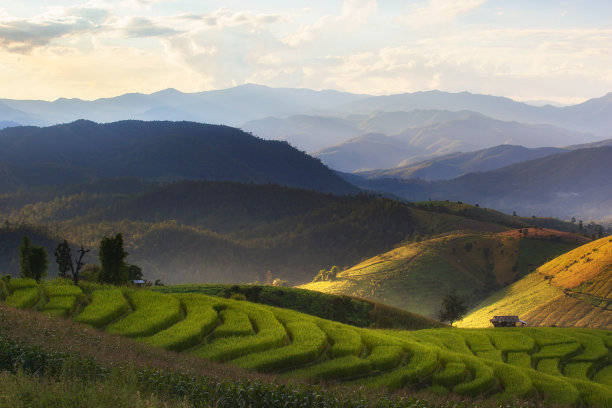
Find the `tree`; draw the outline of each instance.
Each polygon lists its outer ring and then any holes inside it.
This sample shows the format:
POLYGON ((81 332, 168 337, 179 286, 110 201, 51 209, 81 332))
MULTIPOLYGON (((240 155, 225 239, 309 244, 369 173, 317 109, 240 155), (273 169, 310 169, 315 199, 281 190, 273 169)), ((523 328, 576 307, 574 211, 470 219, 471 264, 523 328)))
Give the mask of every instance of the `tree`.
POLYGON ((128 280, 131 281, 138 280, 142 280, 143 278, 143 274, 142 270, 139 266, 130 264, 128 267, 128 280))
POLYGON ((65 240, 55 248, 54 253, 58 267, 60 277, 65 278, 68 276, 68 272, 73 273, 73 266, 71 253, 71 249, 67 241, 65 240))
POLYGON ((31 278, 39 281, 47 275, 48 262, 47 251, 43 246, 32 245, 28 237, 24 236, 22 240, 22 243, 19 249, 20 255, 20 276, 23 278, 31 278))
POLYGON ((104 237, 100 243, 99 258, 101 266, 99 277, 100 282, 114 284, 123 284, 128 282, 128 267, 124 260, 128 254, 123 250, 123 237, 121 233, 117 233, 114 237, 104 237))
POLYGON ((449 322, 452 327, 452 322, 462 319, 465 315, 467 311, 467 307, 464 299, 457 295, 455 291, 453 290, 443 298, 442 305, 441 309, 438 314, 439 320, 445 322, 449 322))
POLYGON ((72 256, 70 246, 66 240, 58 245, 54 252, 59 271, 59 276, 66 278, 69 271, 75 285, 78 285, 79 279, 79 273, 84 264, 82 261, 86 253, 91 251, 89 249, 85 250, 82 244, 79 250, 79 259, 77 260, 75 266, 72 256))

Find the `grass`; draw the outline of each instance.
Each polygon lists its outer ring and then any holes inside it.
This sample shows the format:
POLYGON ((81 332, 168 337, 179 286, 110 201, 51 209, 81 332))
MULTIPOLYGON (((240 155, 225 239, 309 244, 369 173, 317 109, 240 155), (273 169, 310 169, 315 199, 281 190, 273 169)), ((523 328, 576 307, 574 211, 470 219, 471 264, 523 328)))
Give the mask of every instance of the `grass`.
POLYGON ((37 287, 38 283, 33 279, 17 278, 13 278, 9 280, 8 285, 7 285, 10 292, 13 292, 21 289, 37 287))
POLYGON ((247 336, 254 333, 251 323, 248 316, 244 311, 233 309, 226 309, 219 312, 219 317, 222 322, 213 332, 213 337, 217 338, 239 336, 247 336))
POLYGON ((6 303, 11 306, 18 308, 28 308, 34 306, 38 302, 39 298, 39 289, 37 286, 31 287, 24 286, 19 289, 15 289, 11 295, 6 298, 6 303))
POLYGON ((217 323, 218 319, 217 311, 213 308, 214 303, 210 302, 209 298, 201 295, 185 294, 176 296, 184 306, 186 311, 186 318, 178 323, 149 337, 139 339, 145 343, 170 350, 179 351, 192 347, 200 343, 204 335, 213 330, 217 323))
MULTIPOLYGON (((552 258, 577 247, 578 243, 552 239, 548 235, 537 238, 512 237, 504 232, 484 234, 454 232, 419 242, 405 243, 397 248, 364 261, 342 272, 332 281, 314 281, 299 287, 333 294, 365 297, 431 317, 436 316, 440 306, 440 299, 453 289, 472 303, 482 301, 499 287, 511 283, 552 258)), ((488 316, 484 327, 489 325, 488 319, 493 315, 488 316)))
POLYGON ((435 320, 381 303, 366 299, 338 295, 305 289, 264 285, 234 285, 212 284, 183 284, 185 285, 162 286, 153 288, 153 290, 165 293, 197 293, 211 296, 222 297, 227 292, 235 289, 248 295, 247 300, 266 305, 289 309, 326 319, 332 320, 358 327, 389 327, 412 330, 440 327, 445 327, 445 325, 435 320))
POLYGON ((100 328, 105 326, 122 316, 127 312, 129 307, 126 299, 123 294, 122 290, 118 288, 105 288, 92 291, 91 301, 79 315, 74 320, 100 328))
POLYGON ((314 323, 306 321, 293 321, 286 324, 287 330, 292 340, 291 344, 277 349, 251 354, 234 360, 233 363, 244 368, 264 372, 269 372, 276 371, 293 367, 308 363, 319 357, 326 345, 326 336, 314 323))
POLYGON ((178 299, 158 293, 143 290, 134 292, 129 296, 134 305, 134 312, 122 319, 109 325, 106 330, 112 334, 119 334, 128 337, 143 337, 151 335, 170 326, 178 321, 181 317, 180 303, 178 299))

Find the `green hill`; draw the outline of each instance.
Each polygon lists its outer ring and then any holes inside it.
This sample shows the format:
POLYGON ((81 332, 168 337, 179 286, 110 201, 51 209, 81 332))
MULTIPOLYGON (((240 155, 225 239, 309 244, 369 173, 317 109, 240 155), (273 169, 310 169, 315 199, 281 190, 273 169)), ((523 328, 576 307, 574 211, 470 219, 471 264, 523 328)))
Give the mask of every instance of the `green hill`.
POLYGON ((338 274, 335 280, 317 280, 299 287, 330 293, 358 296, 375 300, 431 317, 435 317, 440 307, 443 296, 454 290, 471 304, 475 304, 500 288, 518 279, 547 260, 576 247, 576 240, 586 239, 569 234, 562 238, 564 234, 539 236, 535 234, 537 230, 532 228, 530 234, 513 235, 511 231, 494 234, 450 233, 436 238, 404 245, 364 261, 338 274))
MULTIPOLYGON (((45 192, 27 192, 4 195, 0 203, 0 219, 9 220, 8 228, 0 227, 0 235, 24 224, 53 226, 53 234, 94 250, 85 262, 94 262, 99 241, 105 235, 123 232, 130 262, 143 267, 146 278, 153 280, 159 278, 168 283, 210 282, 228 283, 265 282, 267 270, 277 277, 296 283, 308 282, 318 270, 336 265, 350 265, 389 249, 400 242, 417 235, 422 236, 460 229, 501 232, 504 227, 451 214, 439 214, 412 208, 407 204, 371 195, 339 196, 269 184, 262 185, 227 182, 185 181, 158 185, 130 179, 98 181, 45 192)), ((2 261, 6 266, 18 259, 19 236, 8 248, 13 248, 2 261)), ((17 269, 13 267, 3 272, 16 274, 17 269)))
POLYGON ((90 180, 120 177, 135 177, 149 180, 166 181, 190 179, 223 180, 259 183, 272 183, 341 194, 358 193, 358 189, 343 180, 317 160, 283 142, 262 140, 235 128, 191 122, 125 121, 103 124, 80 120, 75 122, 42 128, 32 127, 16 127, 0 130, 0 192, 9 192, 27 188, 44 188, 67 185, 90 180))
POLYGON ((152 290, 164 293, 174 294, 187 293, 198 293, 211 296, 244 298, 249 301, 266 305, 290 309, 311 315, 360 327, 394 328, 411 330, 428 328, 445 327, 446 325, 432 319, 380 303, 365 299, 346 296, 341 296, 290 287, 278 287, 267 285, 237 285, 190 284, 154 287, 152 290))
MULTIPOLYGON (((565 405, 609 406, 612 396, 609 355, 612 339, 609 331, 545 328, 469 330, 465 329, 438 329, 414 331, 373 330, 346 325, 289 310, 242 301, 195 294, 165 294, 148 291, 107 287, 85 287, 86 293, 75 287, 50 282, 38 287, 34 282, 14 279, 10 283, 6 303, 15 305, 17 299, 34 298, 29 304, 50 314, 71 316, 77 321, 92 325, 110 333, 132 338, 141 343, 183 352, 176 359, 197 357, 256 372, 275 374, 288 381, 337 381, 371 390, 421 389, 445 395, 472 397, 483 396, 492 401, 512 401, 516 399, 543 399, 550 403, 565 405)), ((0 312, 8 326, 3 326, 2 338, 39 330, 41 324, 28 326, 29 319, 3 304, 0 312)), ((125 362, 126 358, 146 354, 148 349, 122 354, 116 340, 113 355, 125 362)), ((20 350, 14 347, 0 347, 4 360, 13 361, 10 350, 20 350)), ((99 337, 88 352, 105 347, 103 338, 99 337)), ((181 387, 191 387, 199 381, 183 381, 181 387)), ((78 326, 72 326, 71 335, 77 339, 78 326)), ((46 323, 46 333, 53 334, 46 323)), ((47 347, 55 341, 47 339, 47 347)), ((156 372, 157 379, 164 374, 156 372)))
POLYGON ((484 300, 472 310, 466 318, 458 324, 462 327, 489 327, 489 319, 496 315, 518 315, 531 326, 543 326, 584 327, 612 329, 612 239, 606 237, 581 246, 555 258, 524 278, 484 300))

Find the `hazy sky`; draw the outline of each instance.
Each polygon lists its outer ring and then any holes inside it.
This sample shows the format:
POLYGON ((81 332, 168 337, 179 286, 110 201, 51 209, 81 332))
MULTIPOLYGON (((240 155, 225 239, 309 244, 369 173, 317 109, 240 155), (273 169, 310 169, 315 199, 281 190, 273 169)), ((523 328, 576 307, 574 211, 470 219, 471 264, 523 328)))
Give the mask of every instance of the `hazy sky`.
POLYGON ((0 97, 51 100, 61 97, 98 98, 133 92, 148 93, 171 87, 187 92, 224 88, 245 83, 255 83, 278 87, 299 87, 342 90, 361 93, 383 94, 435 89, 503 95, 522 100, 552 100, 569 103, 600 96, 612 91, 612 2, 608 0, 435 0, 425 1, 373 0, 320 0, 298 1, 262 0, 92 0, 0 0, 0 97))

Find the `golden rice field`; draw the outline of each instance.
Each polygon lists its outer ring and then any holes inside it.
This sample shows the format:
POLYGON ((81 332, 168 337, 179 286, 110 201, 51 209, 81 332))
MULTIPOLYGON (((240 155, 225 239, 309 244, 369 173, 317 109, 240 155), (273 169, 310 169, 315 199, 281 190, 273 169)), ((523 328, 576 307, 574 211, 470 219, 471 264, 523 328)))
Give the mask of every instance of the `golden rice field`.
POLYGON ((593 328, 612 329, 612 238, 606 237, 581 246, 548 262, 526 277, 494 294, 474 308, 463 321, 459 322, 459 327, 487 327, 492 315, 518 315, 532 326, 588 327, 593 328))

